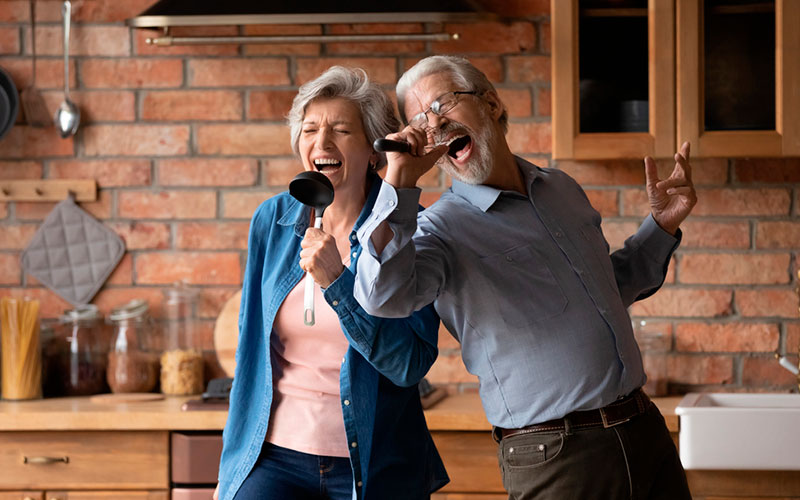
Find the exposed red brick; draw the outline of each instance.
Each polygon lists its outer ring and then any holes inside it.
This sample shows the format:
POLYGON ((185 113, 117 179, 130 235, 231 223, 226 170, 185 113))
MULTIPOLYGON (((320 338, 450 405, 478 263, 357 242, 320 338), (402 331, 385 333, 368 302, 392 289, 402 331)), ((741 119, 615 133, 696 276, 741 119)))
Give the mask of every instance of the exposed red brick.
POLYGON ((205 155, 287 155, 292 153, 290 144, 288 127, 282 124, 238 124, 234 125, 199 125, 196 134, 199 153, 205 155))
POLYGON ((618 191, 614 190, 609 190, 587 189, 585 192, 593 208, 599 212, 604 217, 619 215, 618 191))
POLYGON ((506 58, 508 79, 511 82, 529 84, 535 82, 550 82, 551 78, 551 58, 548 56, 534 55, 527 55, 523 56, 513 56, 506 58))
POLYGON ((70 156, 74 155, 74 147, 73 138, 62 139, 54 128, 40 129, 27 126, 14 126, 0 142, 0 158, 9 159, 25 159, 70 156))
POLYGON ((448 33, 459 33, 459 39, 443 42, 431 42, 431 52, 437 54, 466 54, 477 53, 510 54, 532 51, 536 46, 536 29, 532 23, 520 22, 503 23, 499 22, 480 22, 468 24, 450 23, 444 25, 444 31, 448 33))
MULTIPOLYGON (((149 44, 145 41, 149 39, 160 38, 163 34, 160 30, 140 29, 134 29, 134 53, 141 56, 193 55, 198 56, 223 55, 238 55, 239 45, 231 44, 185 45, 173 45, 169 46, 149 44)), ((205 36, 214 36, 237 35, 239 30, 234 26, 219 26, 185 27, 178 26, 170 28, 170 35, 178 37, 205 36)))
POLYGON ((127 250, 160 249, 165 249, 170 247, 170 230, 169 225, 165 223, 145 222, 115 222, 109 224, 109 227, 117 233, 124 241, 127 250))
POLYGON ((790 289, 760 289, 752 290, 738 290, 734 293, 738 312, 744 317, 777 317, 796 318, 798 315, 798 296, 790 289))
POLYGON ((699 189, 698 194, 698 202, 693 211, 694 215, 763 216, 788 215, 791 200, 789 190, 785 189, 699 189))
POLYGON ((635 185, 644 187, 644 170, 640 161, 634 160, 585 161, 559 160, 556 167, 569 174, 582 186, 593 185, 635 185))
MULTIPOLYGON (((63 89, 63 79, 64 73, 63 64, 63 60, 49 59, 38 59, 36 62, 36 87, 40 89, 63 89)), ((9 74, 14 82, 17 89, 23 89, 32 85, 32 76, 33 64, 31 58, 25 57, 23 58, 3 58, 3 67, 9 74)), ((70 63, 70 88, 76 87, 76 64, 73 59, 70 63)))
POLYGON ((668 317, 685 317, 689 318, 704 317, 721 317, 730 315, 732 311, 732 292, 728 290, 664 287, 653 295, 632 305, 630 311, 633 316, 668 317))
POLYGON ((124 218, 139 219, 178 219, 213 218, 216 214, 216 194, 212 191, 122 191, 118 193, 119 216, 124 218))
POLYGON ((676 340, 675 344, 676 350, 690 352, 771 352, 777 350, 780 334, 777 324, 759 323, 682 323, 677 325, 675 335, 676 340))
POLYGON ((216 319, 225 304, 236 292, 240 290, 240 287, 230 287, 212 288, 204 287, 199 297, 198 304, 198 316, 202 318, 211 318, 216 319))
POLYGON ((0 203, 0 219, 3 219, 7 217, 8 213, 8 204, 4 202, 0 203))
POLYGON ((694 218, 690 218, 682 223, 680 227, 683 233, 681 248, 728 248, 745 249, 750 248, 750 224, 744 221, 738 222, 713 222, 694 218))
POLYGON ((547 88, 538 88, 536 92, 536 116, 551 116, 552 112, 552 106, 551 99, 552 101, 551 89, 547 88))
POLYGON ((177 223, 176 228, 176 248, 183 249, 213 250, 234 249, 246 249, 248 241, 249 222, 224 221, 226 222, 207 222, 201 223, 195 222, 177 223))
MULTIPOLYGON (((728 179, 728 159, 722 158, 694 158, 690 156, 690 162, 692 169, 692 179, 695 186, 726 184, 728 179)), ((667 159, 657 159, 658 174, 660 179, 664 179, 669 178, 676 165, 675 161, 671 158, 667 159)), ((642 161, 642 169, 644 167, 642 161)))
POLYGON ((58 179, 94 179, 100 188, 127 186, 142 186, 151 184, 151 165, 149 160, 123 160, 112 159, 108 160, 58 160, 50 162, 49 173, 49 178, 58 179))
MULTIPOLYGON (((129 35, 129 28, 122 26, 99 26, 73 25, 70 34, 70 56, 129 56, 131 51, 129 35)), ((36 50, 37 56, 63 56, 63 28, 59 26, 36 26, 36 50)))
MULTIPOLYGON (((98 23, 120 22, 140 14, 154 4, 157 0, 72 0, 72 17, 74 22, 81 23, 89 22, 98 23)), ((37 21, 54 22, 61 21, 61 2, 55 1, 37 1, 36 15, 37 21)))
POLYGON ((0 22, 7 22, 11 23, 16 22, 30 22, 30 15, 29 0, 2 0, 2 8, 0 8, 0 22))
POLYGON ((222 193, 222 209, 223 217, 227 219, 250 219, 258 206, 278 192, 256 191, 230 191, 222 193))
POLYGON ((798 353, 798 349, 800 349, 800 323, 795 322, 793 323, 785 323, 786 335, 785 352, 790 353, 798 353))
POLYGON ((170 284, 184 279, 189 284, 210 284, 214 285, 235 284, 241 283, 240 256, 239 252, 213 252, 209 253, 193 252, 173 252, 169 253, 141 253, 135 258, 136 284, 170 284))
POLYGON ((543 21, 540 26, 541 36, 541 44, 540 49, 543 53, 547 54, 551 54, 552 51, 551 48, 552 41, 551 24, 549 21, 543 21))
POLYGON ((477 382, 477 377, 467 372, 460 355, 460 351, 447 354, 440 354, 431 368, 426 377, 432 384, 453 383, 472 383, 477 382))
POLYGON ((540 153, 545 154, 551 152, 552 136, 551 122, 528 122, 526 123, 510 123, 507 138, 508 143, 510 147, 515 154, 533 154, 540 153))
POLYGON ((791 280, 788 272, 791 256, 788 254, 683 254, 680 263, 680 283, 726 284, 778 284, 787 283, 791 280))
POLYGON ((306 58, 297 60, 296 83, 301 84, 316 78, 333 65, 339 65, 347 67, 355 67, 364 69, 371 80, 379 84, 388 85, 395 85, 397 78, 397 74, 394 59, 389 57, 379 58, 355 57, 320 57, 318 58, 306 58))
POLYGON ((181 86, 183 82, 183 61, 179 59, 129 58, 125 59, 88 59, 81 61, 79 67, 83 84, 87 88, 154 88, 177 87, 181 86))
POLYGON ((228 58, 217 58, 215 59, 191 59, 188 63, 189 85, 196 87, 256 86, 275 85, 289 85, 288 66, 287 60, 282 58, 268 59, 228 58))
POLYGON ((738 159, 734 160, 734 167, 735 177, 737 181, 745 183, 796 183, 800 182, 800 158, 778 158, 776 159, 738 159))
MULTIPOLYGON (((135 121, 135 96, 133 92, 125 91, 76 91, 70 93, 70 98, 79 108, 81 112, 81 123, 86 124, 97 122, 122 121, 129 122, 135 121)), ((42 92, 46 105, 51 115, 55 115, 57 109, 63 101, 63 90, 42 92)))
MULTIPOLYGON (((401 54, 420 53, 425 50, 425 42, 366 42, 326 43, 326 53, 332 55, 351 54, 355 55, 392 54, 401 54)), ((329 26, 329 35, 364 35, 387 34, 415 34, 424 33, 424 25, 417 23, 372 23, 368 24, 334 24, 329 26)))
POLYGON ((132 262, 133 264, 132 254, 126 253, 106 281, 105 285, 132 285, 132 262))
POLYGON ((145 125, 91 125, 83 128, 83 137, 84 155, 89 156, 160 156, 183 155, 188 153, 190 131, 188 126, 182 125, 169 126, 145 125))
POLYGON ((25 288, 0 288, 0 297, 13 297, 19 300, 26 299, 40 301, 40 306, 39 313, 40 319, 48 319, 57 318, 62 315, 64 310, 72 309, 73 306, 53 292, 45 288, 23 287, 25 288))
MULTIPOLYGON (((784 368, 771 355, 760 357, 744 357, 742 363, 742 383, 746 386, 750 387, 767 386, 778 386, 795 387, 797 383, 797 377, 784 368)), ((793 356, 789 359, 796 362, 796 356, 793 356)))
MULTIPOLYGON (((250 55, 298 55, 315 56, 320 53, 322 44, 318 43, 269 43, 265 44, 248 44, 243 46, 244 53, 250 55)), ((244 33, 248 35, 265 36, 322 35, 322 25, 279 25, 255 25, 245 26, 244 33)))
POLYGON ((303 170, 301 161, 294 156, 289 158, 269 158, 262 161, 262 178, 264 183, 269 186, 286 187, 296 174, 303 170))
POLYGON ((298 93, 293 90, 275 90, 255 91, 250 92, 248 97, 247 116, 248 120, 282 120, 287 116, 294 98, 298 93))
POLYGON ((178 91, 161 91, 147 92, 142 99, 142 119, 158 121, 207 120, 214 121, 241 120, 243 115, 243 102, 241 93, 236 91, 197 91, 182 90, 178 91))
POLYGON ((22 272, 20 259, 21 257, 19 253, 0 253, 0 285, 20 285, 22 272))
POLYGON ((15 55, 20 53, 20 32, 18 27, 0 27, 0 55, 15 55))
POLYGON ((757 224, 756 243, 757 248, 781 248, 794 249, 800 247, 800 222, 790 221, 759 221, 757 224))
POLYGON ((43 170, 41 162, 33 161, 0 161, 0 179, 9 180, 36 179, 41 179, 43 170))
POLYGON ((258 162, 254 159, 209 159, 192 158, 188 159, 178 159, 162 160, 158 162, 159 181, 161 185, 170 186, 243 186, 254 185, 257 179, 258 171, 258 162))
POLYGON ((498 88, 497 91, 499 96, 506 107, 510 117, 528 117, 532 115, 532 103, 530 89, 522 89, 498 88))
POLYGON ((636 222, 632 222, 626 221, 622 222, 618 221, 603 221, 602 226, 603 233, 612 251, 623 247, 625 240, 636 232, 640 224, 636 222))
POLYGON ((671 382, 689 384, 728 384, 733 382, 733 358, 726 356, 688 355, 678 355, 668 357, 668 377, 671 382))

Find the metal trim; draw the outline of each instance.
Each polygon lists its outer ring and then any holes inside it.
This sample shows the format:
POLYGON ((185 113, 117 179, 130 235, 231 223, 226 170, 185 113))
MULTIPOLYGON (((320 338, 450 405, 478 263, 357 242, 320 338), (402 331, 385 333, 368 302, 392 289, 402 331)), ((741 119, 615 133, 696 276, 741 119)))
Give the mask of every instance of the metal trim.
POLYGON ((348 42, 395 42, 418 41, 443 41, 456 40, 460 37, 458 33, 434 33, 430 34, 400 34, 366 35, 309 35, 287 36, 214 36, 181 37, 167 36, 146 39, 146 43, 158 46, 216 44, 260 44, 283 43, 325 43, 348 42))
POLYGON ((181 26, 251 25, 252 24, 304 24, 401 23, 448 22, 460 23, 465 22, 472 22, 493 19, 493 15, 486 13, 420 12, 390 12, 386 13, 377 12, 373 13, 330 13, 308 14, 266 14, 220 15, 171 16, 138 16, 125 20, 128 26, 140 28, 155 28, 181 26))

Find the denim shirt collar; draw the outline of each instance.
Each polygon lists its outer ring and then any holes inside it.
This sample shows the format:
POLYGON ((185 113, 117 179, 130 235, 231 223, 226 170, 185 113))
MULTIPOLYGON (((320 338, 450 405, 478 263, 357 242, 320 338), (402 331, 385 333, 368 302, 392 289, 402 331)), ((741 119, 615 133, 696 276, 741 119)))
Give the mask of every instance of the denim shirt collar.
MULTIPOLYGON (((485 212, 495 203, 501 194, 508 194, 519 196, 520 194, 512 191, 502 190, 486 185, 479 185, 469 184, 453 179, 452 182, 452 191, 476 207, 485 212)), ((540 169, 529 162, 515 155, 517 165, 524 177, 526 186, 530 186, 540 175, 540 169)))
MULTIPOLYGON (((279 219, 277 223, 284 226, 294 226, 294 231, 296 236, 303 238, 306 230, 309 226, 310 220, 311 208, 304 205, 292 197, 290 204, 285 214, 279 219)), ((370 191, 367 196, 364 206, 351 232, 352 236, 359 228, 367 219, 371 213, 382 183, 382 179, 374 172, 367 173, 367 179, 371 184, 370 191)))

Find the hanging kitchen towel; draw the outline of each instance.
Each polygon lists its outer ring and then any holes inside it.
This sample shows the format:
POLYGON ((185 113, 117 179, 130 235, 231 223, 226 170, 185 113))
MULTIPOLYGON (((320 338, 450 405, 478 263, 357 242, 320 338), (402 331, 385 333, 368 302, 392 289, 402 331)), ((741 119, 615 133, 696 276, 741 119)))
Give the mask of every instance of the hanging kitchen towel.
POLYGON ((117 265, 125 252, 125 245, 120 237, 75 204, 74 198, 71 194, 68 199, 58 203, 34 235, 32 240, 22 254, 22 268, 74 306, 88 304, 117 265))

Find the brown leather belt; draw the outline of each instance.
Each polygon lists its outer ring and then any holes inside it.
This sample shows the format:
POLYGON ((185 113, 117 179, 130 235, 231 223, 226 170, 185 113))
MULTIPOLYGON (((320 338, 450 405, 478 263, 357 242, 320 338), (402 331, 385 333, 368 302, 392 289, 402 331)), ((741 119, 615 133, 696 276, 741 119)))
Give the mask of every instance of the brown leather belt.
POLYGON ((612 427, 628 421, 637 416, 644 413, 650 404, 650 400, 640 388, 633 393, 602 408, 593 410, 572 412, 563 418, 540 423, 517 429, 511 429, 497 428, 502 439, 515 435, 540 432, 546 432, 563 431, 568 427, 572 429, 579 429, 593 427, 612 427))

